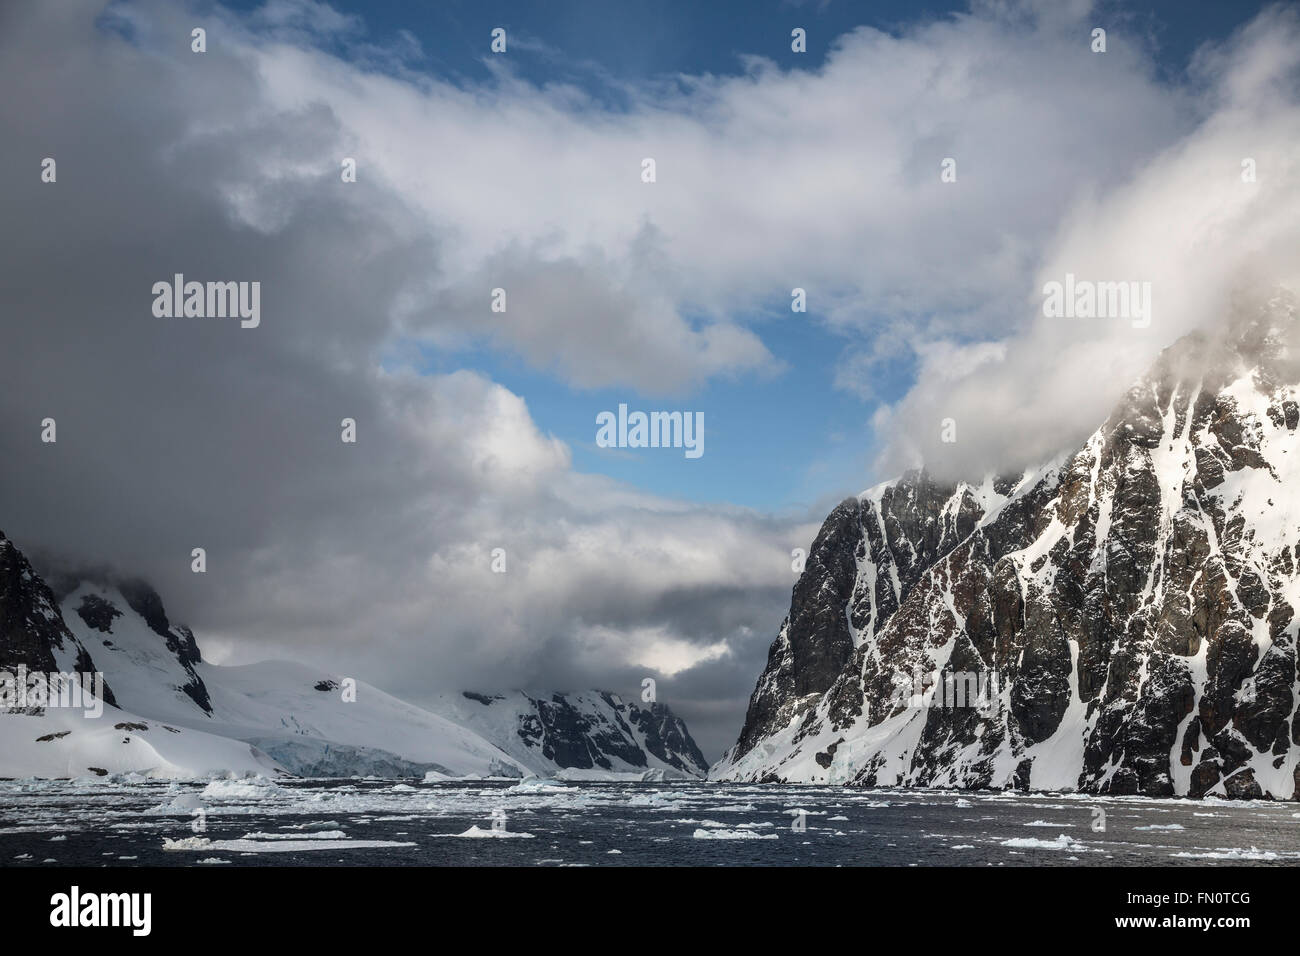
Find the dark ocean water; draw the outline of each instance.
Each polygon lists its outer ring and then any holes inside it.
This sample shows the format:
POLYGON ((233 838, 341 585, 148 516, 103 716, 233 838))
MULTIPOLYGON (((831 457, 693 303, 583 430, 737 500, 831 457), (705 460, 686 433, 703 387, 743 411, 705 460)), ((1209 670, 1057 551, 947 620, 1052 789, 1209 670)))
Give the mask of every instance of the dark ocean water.
POLYGON ((1300 859, 1300 804, 920 791, 678 783, 525 783, 472 781, 426 784, 411 780, 319 780, 282 782, 217 781, 211 784, 0 781, 0 863, 7 866, 523 865, 528 866, 726 865, 953 866, 1295 865, 1300 859))

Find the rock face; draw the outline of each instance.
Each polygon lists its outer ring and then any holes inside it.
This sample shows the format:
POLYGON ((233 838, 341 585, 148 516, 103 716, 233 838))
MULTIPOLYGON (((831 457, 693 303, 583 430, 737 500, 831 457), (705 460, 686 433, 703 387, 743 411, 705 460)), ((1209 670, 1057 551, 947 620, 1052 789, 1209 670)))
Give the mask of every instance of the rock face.
POLYGON ((707 775, 708 764, 689 732, 684 721, 672 713, 666 705, 654 701, 648 708, 639 707, 634 704, 625 705, 628 723, 639 736, 644 750, 652 757, 672 768, 694 776, 707 775))
POLYGON ((622 772, 670 769, 698 777, 705 775, 709 766, 683 722, 660 702, 644 707, 622 701, 617 695, 601 691, 544 694, 515 691, 497 694, 465 693, 440 697, 436 710, 459 724, 469 727, 516 758, 522 765, 545 770, 571 769, 622 772))
MULTIPOLYGON (((17 667, 25 666, 29 672, 93 674, 96 669, 88 648, 67 628, 52 591, 32 568, 25 555, 0 531, 0 669, 15 675, 17 667)), ((103 697, 107 703, 115 703, 111 688, 106 686, 103 697)))
POLYGON ((137 641, 161 646, 149 662, 156 679, 165 679, 171 689, 184 693, 207 715, 213 714, 209 692, 195 666, 203 662, 194 636, 188 627, 170 624, 159 594, 149 585, 137 579, 120 580, 104 579, 79 579, 70 594, 63 596, 60 602, 65 611, 74 612, 66 618, 73 632, 91 646, 97 639, 102 645, 101 664, 107 656, 132 653, 131 644, 137 641), (132 636, 124 643, 121 628, 131 625, 140 620, 147 628, 148 634, 132 636), (125 608, 136 613, 130 618, 123 613, 125 608))
POLYGON ((738 743, 711 772, 716 778, 929 786, 1064 789, 1121 794, 1296 798, 1300 761, 1295 613, 1300 601, 1300 328, 1295 300, 1280 294, 1237 315, 1220 333, 1188 336, 1167 350, 1080 450, 1023 475, 942 486, 916 471, 840 504, 821 528, 753 696, 738 743))

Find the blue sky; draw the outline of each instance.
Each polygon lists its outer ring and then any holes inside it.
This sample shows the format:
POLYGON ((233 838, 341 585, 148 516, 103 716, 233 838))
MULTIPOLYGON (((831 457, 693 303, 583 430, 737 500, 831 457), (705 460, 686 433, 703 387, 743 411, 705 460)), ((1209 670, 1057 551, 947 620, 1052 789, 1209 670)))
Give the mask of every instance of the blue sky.
MULTIPOLYGON (((489 78, 481 55, 488 32, 499 25, 524 40, 545 45, 546 53, 534 49, 520 66, 521 74, 537 83, 578 80, 598 88, 593 72, 622 80, 634 80, 674 73, 730 73, 738 71, 740 55, 768 56, 789 67, 818 68, 836 37, 863 24, 890 32, 924 21, 966 12, 969 3, 881 0, 854 3, 849 0, 664 0, 652 3, 622 3, 609 0, 516 0, 442 0, 415 3, 401 0, 340 0, 331 6, 363 17, 371 40, 387 40, 406 30, 418 39, 426 54, 422 64, 433 75, 479 81, 489 78), (803 58, 789 51, 788 31, 797 25, 808 30, 808 51, 803 58)), ((1266 5, 1258 0, 1151 0, 1139 3, 1103 3, 1096 9, 1107 22, 1123 20, 1151 37, 1163 68, 1177 72, 1200 41, 1227 35, 1266 5)), ((261 0, 235 0, 225 6, 249 11, 262 5, 261 0)))
MULTIPOLYGON (((764 319, 758 327, 764 341, 783 366, 774 373, 715 380, 680 396, 644 395, 625 387, 577 389, 511 355, 485 348, 421 351, 424 369, 444 373, 468 366, 480 371, 525 398, 537 426, 569 444, 577 470, 608 475, 662 495, 703 502, 729 503, 767 511, 801 510, 825 495, 857 490, 867 473, 870 436, 864 401, 833 387, 831 374, 847 342, 810 313, 764 319), (690 461, 679 451, 598 448, 595 441, 597 409, 616 412, 621 402, 631 410, 702 410, 705 415, 705 454, 690 461)), ((903 355, 878 386, 883 398, 897 398, 910 382, 910 361, 903 355)))

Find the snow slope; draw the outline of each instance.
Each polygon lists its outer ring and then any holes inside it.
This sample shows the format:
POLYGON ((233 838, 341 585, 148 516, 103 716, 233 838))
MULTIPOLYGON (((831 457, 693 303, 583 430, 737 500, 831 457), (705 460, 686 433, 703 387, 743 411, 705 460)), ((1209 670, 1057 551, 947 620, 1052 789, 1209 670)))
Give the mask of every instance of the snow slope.
POLYGON ((345 693, 345 675, 328 674, 294 662, 274 661, 231 667, 203 663, 189 630, 172 626, 164 617, 142 615, 140 599, 121 584, 82 582, 61 600, 63 616, 76 640, 92 650, 96 664, 120 699, 137 711, 182 726, 254 743, 292 772, 316 776, 354 774, 421 775, 430 769, 455 776, 470 774, 520 776, 527 772, 504 752, 475 733, 360 681, 353 681, 354 693, 345 693))
POLYGON ((143 718, 107 704, 98 718, 88 717, 81 709, 47 708, 43 714, 0 713, 0 775, 7 777, 75 777, 135 774, 153 778, 188 779, 217 775, 271 775, 281 771, 278 763, 246 742, 143 718))

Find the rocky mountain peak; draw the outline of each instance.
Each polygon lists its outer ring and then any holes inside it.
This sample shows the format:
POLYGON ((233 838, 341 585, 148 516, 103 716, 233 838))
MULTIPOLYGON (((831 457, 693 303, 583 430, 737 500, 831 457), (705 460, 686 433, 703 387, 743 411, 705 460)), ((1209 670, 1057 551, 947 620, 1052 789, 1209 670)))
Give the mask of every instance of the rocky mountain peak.
POLYGON ((66 624, 82 645, 96 647, 100 663, 110 674, 122 664, 132 668, 141 661, 148 661, 151 669, 175 690, 184 694, 205 714, 212 714, 210 694, 197 667, 203 660, 196 640, 190 628, 170 622, 160 594, 143 579, 121 575, 107 568, 59 566, 50 574, 52 596, 57 597, 66 624))
POLYGON ((1241 305, 1222 329, 1186 337, 1165 351, 1080 449, 1018 479, 929 487, 922 473, 910 473, 835 509, 818 537, 757 687, 738 743, 713 772, 727 778, 1083 790, 1119 793, 1294 797, 1300 739, 1297 710, 1295 607, 1300 598, 1300 508, 1293 504, 1300 475, 1296 300, 1282 293, 1241 305), (934 706, 935 689, 952 675, 996 676, 997 694, 984 708, 934 706), (923 676, 926 693, 898 693, 923 676))
MULTIPOLYGON (((22 665, 32 672, 93 674, 96 669, 90 651, 67 627, 52 591, 35 571, 25 556, 7 536, 0 532, 0 669, 11 671, 22 665)), ((104 698, 109 703, 115 703, 111 687, 105 686, 104 698)))

